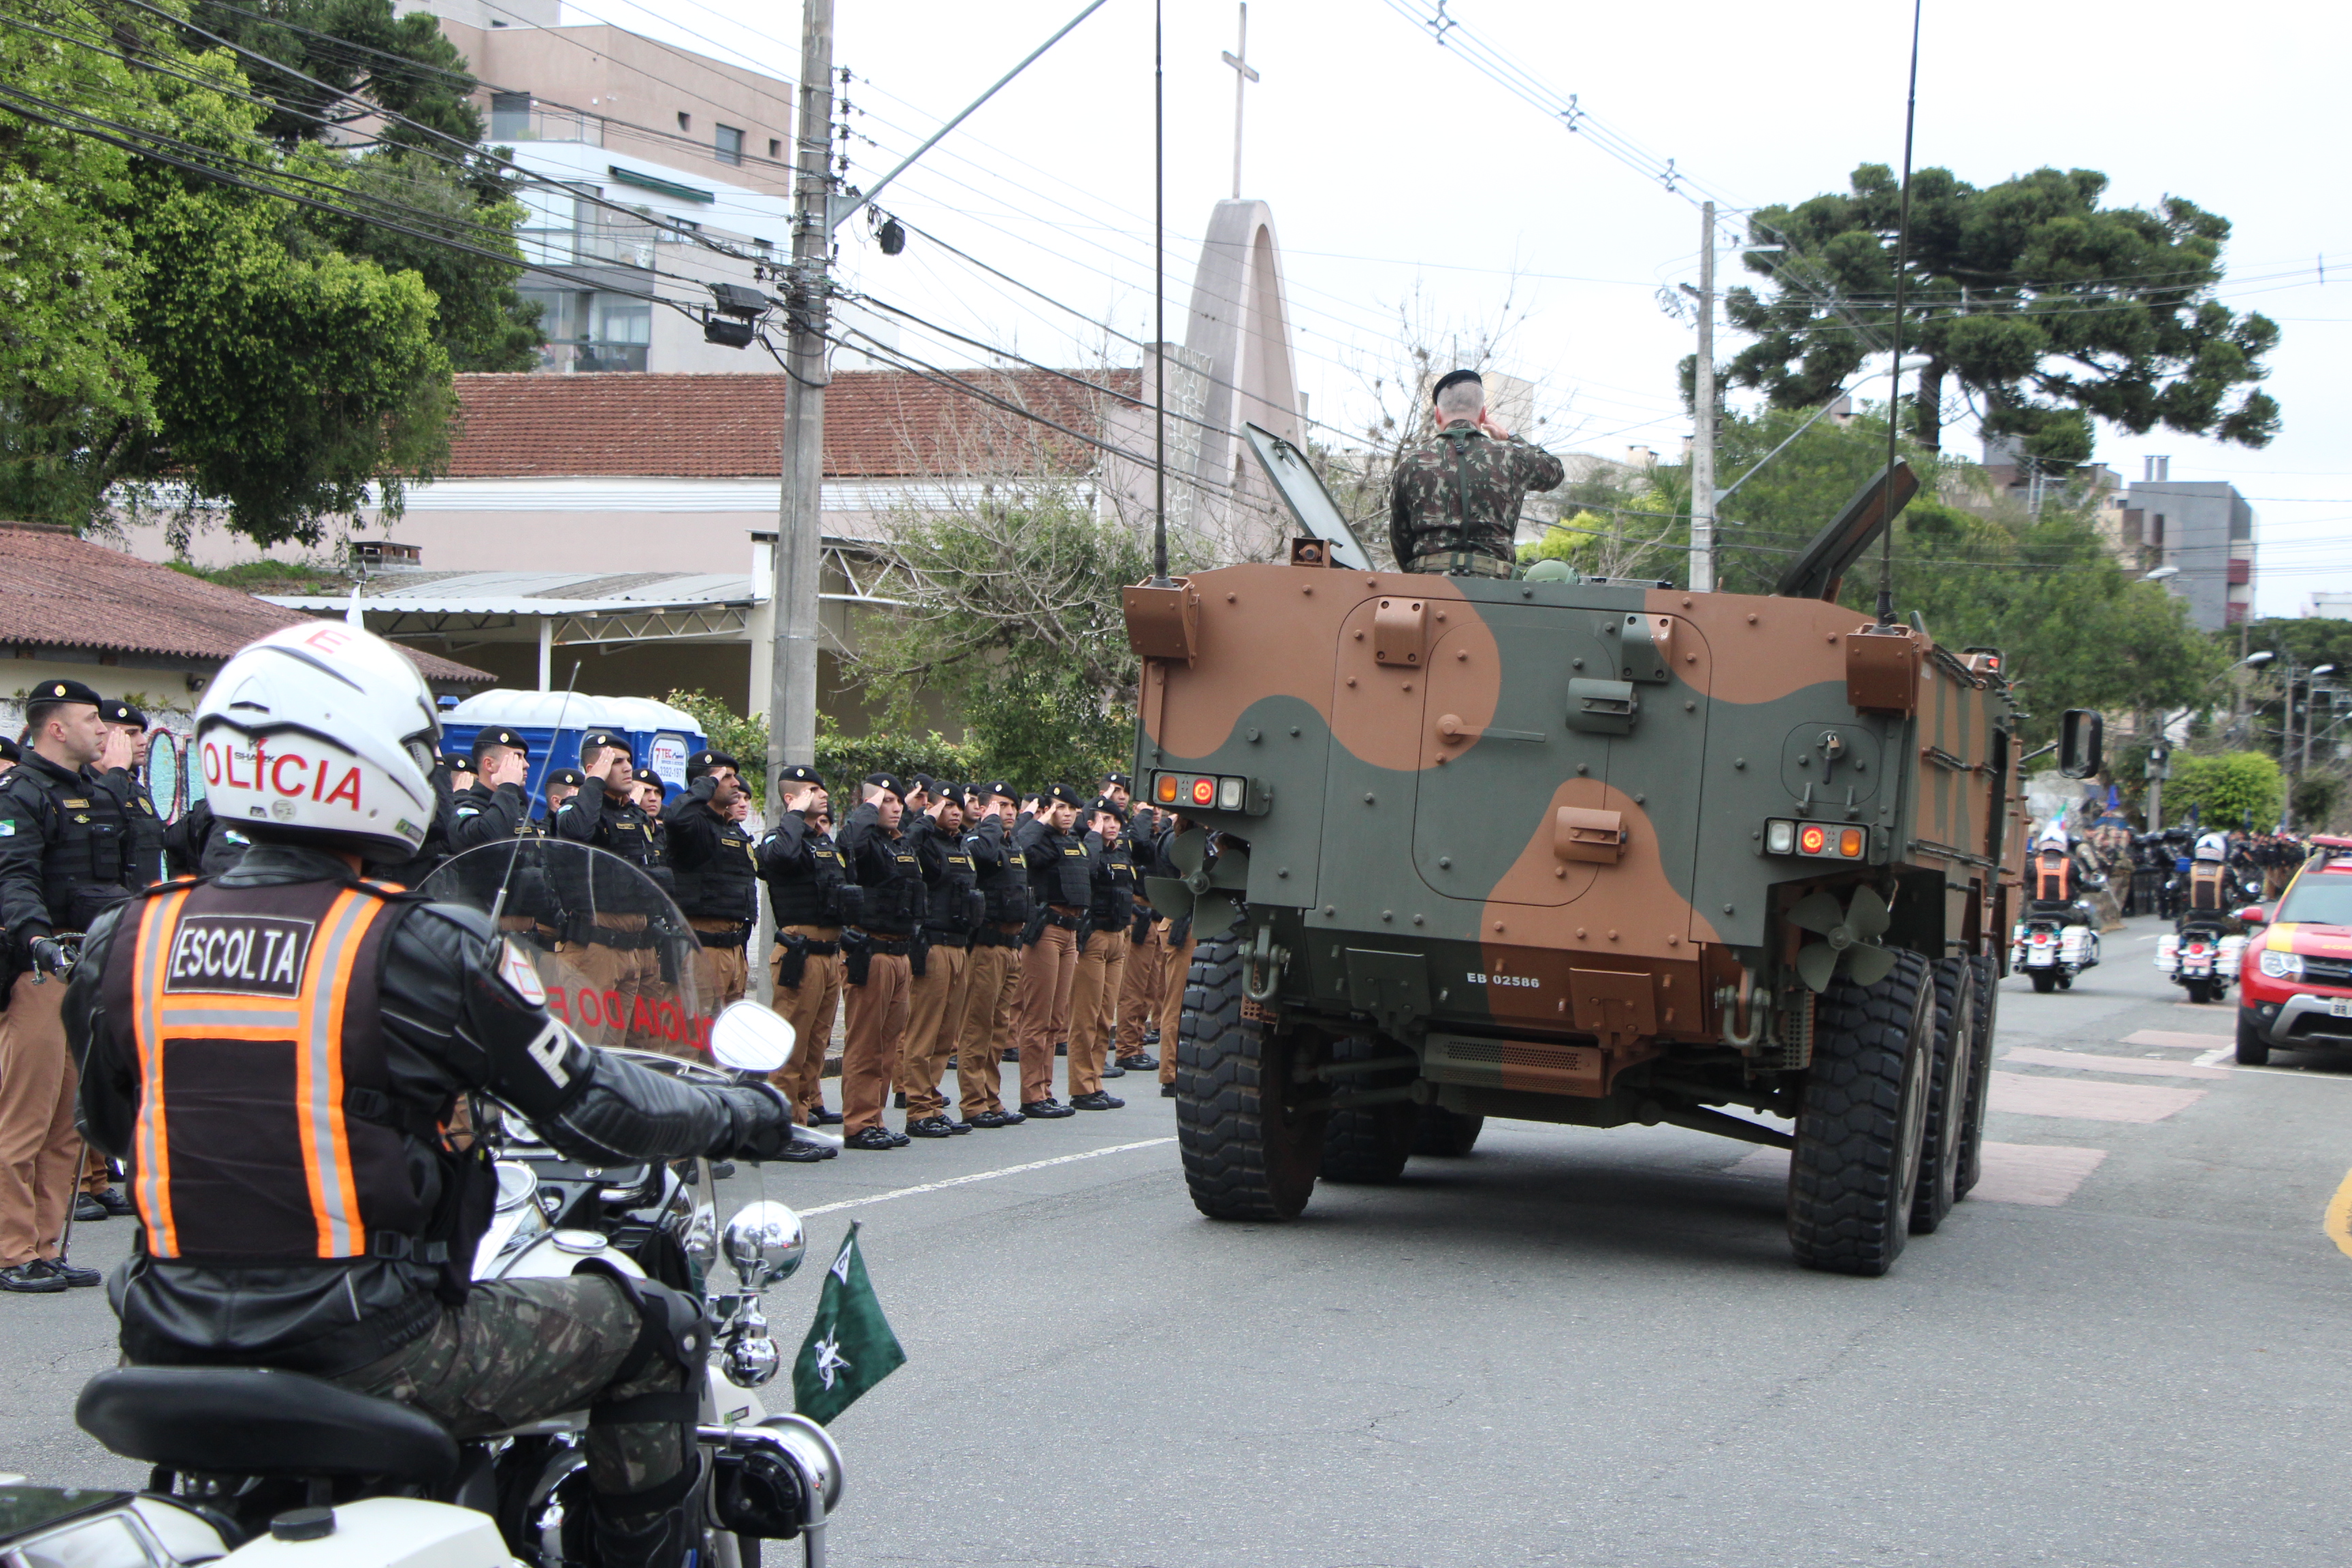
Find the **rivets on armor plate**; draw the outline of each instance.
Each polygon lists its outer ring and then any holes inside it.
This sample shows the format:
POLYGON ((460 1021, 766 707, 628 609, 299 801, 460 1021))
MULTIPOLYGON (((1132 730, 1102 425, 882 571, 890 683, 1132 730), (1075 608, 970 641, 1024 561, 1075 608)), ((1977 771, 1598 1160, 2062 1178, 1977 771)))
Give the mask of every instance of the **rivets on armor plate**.
POLYGON ((1367 792, 1364 796, 1364 801, 1368 805, 1375 803, 1375 795, 1371 792, 1367 792))
POLYGON ((1681 605, 1685 607, 1689 607, 1693 602, 1692 598, 1688 595, 1684 595, 1681 600, 1681 605))
POLYGON ((1434 618, 1439 621, 1444 621, 1447 618, 1444 611, 1439 610, 1434 613, 1434 618))
POLYGON ((1734 913, 1734 905, 1727 902, 1723 907, 1724 911, 1727 915, 1734 913))
POLYGON ((1391 910, 1382 910, 1381 917, 1383 921, 1392 921, 1393 915, 1391 910))
POLYGON ((1618 931, 1612 929, 1608 933, 1608 939, 1612 942, 1619 941, 1619 934, 1618 931))
POLYGON ((1752 626, 1759 624, 1759 618, 1758 615, 1754 613, 1749 613, 1747 617, 1747 623, 1752 626))
POLYGON ((1645 804, 1646 798, 1645 793, 1636 793, 1633 798, 1637 805, 1645 804))
MULTIPOLYGON (((1675 933, 1668 933, 1665 939, 1666 944, 1670 947, 1677 947, 1679 943, 1679 935, 1675 933)), ((1665 984, 1669 988, 1671 984, 1671 975, 1665 978, 1665 984)))
POLYGON ((1419 913, 1415 913, 1412 918, 1412 921, 1415 925, 1422 925, 1424 921, 1424 916, 1419 913))
POLYGON ((1580 658, 1576 658, 1571 661, 1571 668, 1580 669, 1584 667, 1584 661, 1580 658))
POLYGON ((1742 756, 1741 758, 1735 758, 1734 764, 1735 770, 1744 769, 1745 765, 1745 760, 1742 756))
POLYGON ((1286 879, 1289 874, 1287 868, 1278 868, 1276 875, 1278 879, 1286 879))
POLYGON ((1402 689, 1404 691, 1410 691, 1413 689, 1411 681, 1402 682, 1402 689))
POLYGON ((1237 602, 1237 595, 1230 592, 1225 596, 1226 600, 1229 604, 1237 602))
POLYGON ((1575 934, 1579 940, 1584 940, 1587 934, 1586 929, 1580 926, 1576 929, 1575 934))
POLYGON ((1311 595, 1313 589, 1311 584, 1304 584, 1302 587, 1302 594, 1311 595))
POLYGON ((1261 739, 1261 731, 1254 727, 1245 731, 1245 736, 1248 742, 1255 743, 1261 739))
POLYGON ((1302 733, 1298 726, 1291 726, 1288 731, 1289 735, 1293 738, 1297 738, 1302 733))
POLYGON ((1685 704, 1685 711, 1690 712, 1695 711, 1695 700, 1686 700, 1685 704))
POLYGON ((1505 931, 1505 923, 1498 921, 1494 923, 1494 930, 1497 932, 1501 932, 1505 931))
POLYGON ((1322 912, 1328 917, 1333 917, 1336 913, 1335 907, 1330 905, 1326 905, 1322 912))
POLYGON ((1351 676, 1346 679, 1346 685, 1350 688, 1354 688, 1358 683, 1357 679, 1351 676))
POLYGON ((1695 663, 1696 656, 1695 650, 1685 652, 1685 663, 1695 663))
POLYGON ((1833 646, 1838 640, 1838 635, 1833 633, 1827 635, 1826 641, 1833 646))
POLYGON ((1361 629, 1358 629, 1353 634, 1354 640, 1363 640, 1366 633, 1361 629))
POLYGON ((1458 661, 1466 661, 1467 656, 1466 650, 1457 650, 1456 658, 1458 661))
POLYGON ((1450 857, 1440 857, 1438 862, 1440 868, 1444 869, 1449 869, 1453 864, 1450 857))
POLYGON ((1564 879, 1565 874, 1565 867, 1562 866, 1554 868, 1554 874, 1556 878, 1564 879))
POLYGON ((1588 764, 1582 763, 1579 763, 1576 770, 1579 775, 1585 775, 1588 772, 1588 764))

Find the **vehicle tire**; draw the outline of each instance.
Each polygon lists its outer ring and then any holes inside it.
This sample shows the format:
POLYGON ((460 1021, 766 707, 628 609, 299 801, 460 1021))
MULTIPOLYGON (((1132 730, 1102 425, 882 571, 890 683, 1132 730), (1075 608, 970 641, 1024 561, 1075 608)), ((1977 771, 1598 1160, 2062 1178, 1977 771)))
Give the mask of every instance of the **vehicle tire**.
POLYGON ((1325 1113, 1302 1114, 1297 1109, 1307 1096, 1326 1093, 1322 1086, 1297 1086, 1289 1081, 1297 1037, 1269 1031, 1261 1020, 1244 1016, 1245 963, 1239 941, 1226 937, 1199 943, 1191 966, 1178 1035, 1176 1119, 1181 1156, 1191 1196, 1199 1211, 1213 1219, 1265 1221, 1291 1219, 1302 1211, 1314 1187, 1323 1153, 1325 1113))
POLYGON ((2065 991, 2071 991, 2074 977, 2074 973, 2063 973, 2057 976, 2057 983, 2060 989, 2065 991))
POLYGON ((1962 956, 1945 959, 1931 967, 1936 1009, 1928 1100, 1923 1132, 1920 1169, 1909 1222, 1913 1235, 1933 1234, 1957 1200, 1960 1154, 1965 1140, 1976 1037, 1975 1019, 1976 990, 1972 959, 1962 956))
POLYGON ((1456 1112, 1435 1105, 1420 1106, 1412 1152, 1417 1157, 1462 1158, 1471 1153, 1483 1128, 1485 1115, 1456 1112))
POLYGON ((2046 970, 2030 971, 2034 990, 2037 994, 2049 994, 2056 990, 2060 977, 2053 972, 2046 970))
POLYGON ((2236 1026, 2235 1059, 2240 1065, 2263 1066, 2269 1064, 2272 1047, 2257 1026, 2250 1024, 2242 1012, 2236 1026))
POLYGON ((1818 1003, 1814 1058, 1801 1090, 1789 1194, 1789 1230, 1799 1263, 1813 1268, 1872 1277, 1885 1274, 1904 1248, 1918 1180, 1934 1045, 1936 994, 1926 959, 1898 952, 1895 969, 1874 985, 1863 987, 1848 977, 1835 978, 1818 1003))
POLYGON ((2185 984, 2189 1003, 2200 1005, 2210 1003, 2213 998, 2213 992, 2210 981, 2191 980, 2185 984))
MULTIPOLYGON (((1412 1151, 1420 1108, 1408 1101, 1354 1109, 1336 1109, 1328 1113, 1324 1131, 1320 1173, 1322 1180, 1345 1184, 1386 1184, 1399 1179, 1412 1151)), ((1334 1042, 1330 1054, 1333 1062, 1370 1060, 1381 1055, 1397 1055, 1401 1048, 1373 1037, 1353 1037, 1334 1042)), ((1338 1080, 1339 1084, 1387 1089, 1411 1081, 1417 1074, 1411 1068, 1373 1075, 1354 1076, 1338 1080)))
POLYGON ((1988 1112, 1998 998, 1996 963, 1990 956, 1979 956, 1972 960, 1976 990, 1974 1025, 1975 1038, 1971 1051, 1964 1125, 1954 1191, 1955 1202, 1966 1197, 1981 1176, 1983 1133, 1988 1112))

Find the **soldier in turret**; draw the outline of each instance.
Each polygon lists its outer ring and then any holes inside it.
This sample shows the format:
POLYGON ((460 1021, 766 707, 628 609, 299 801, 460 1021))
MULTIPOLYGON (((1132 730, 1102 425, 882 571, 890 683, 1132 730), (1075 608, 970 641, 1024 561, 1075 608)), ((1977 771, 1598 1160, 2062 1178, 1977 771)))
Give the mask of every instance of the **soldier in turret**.
POLYGON ((1402 454, 1391 481, 1391 545, 1400 569, 1412 572, 1511 578, 1516 567, 1515 538, 1523 499, 1528 490, 1550 490, 1564 481, 1565 468, 1560 459, 1500 427, 1486 410, 1483 383, 1476 372, 1459 368, 1440 378, 1434 387, 1430 436, 1402 454))

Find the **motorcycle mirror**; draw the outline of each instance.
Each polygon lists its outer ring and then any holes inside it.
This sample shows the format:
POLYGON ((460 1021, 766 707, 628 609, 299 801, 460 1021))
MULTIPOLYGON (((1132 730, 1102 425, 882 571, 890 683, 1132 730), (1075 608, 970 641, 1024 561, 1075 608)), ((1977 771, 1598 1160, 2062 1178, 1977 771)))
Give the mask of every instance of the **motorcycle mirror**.
POLYGON ((2243 922, 2253 924, 2266 924, 2269 919, 2267 911, 2261 905, 2249 905, 2236 912, 2235 918, 2243 922))
POLYGON ((805 1258, 806 1241, 803 1223, 793 1209, 780 1202, 763 1200, 746 1205, 729 1220, 721 1238, 721 1250, 744 1289, 758 1290, 793 1276, 805 1258))
POLYGON ((757 1003, 747 1000, 734 1003, 721 1012, 711 1026, 710 1042, 711 1058, 720 1066, 738 1071, 766 1073, 779 1069, 788 1063, 796 1039, 790 1022, 757 1003))
POLYGON ((2084 779, 2098 773, 2103 765, 2103 716, 2093 710, 2077 709, 2065 710, 2062 720, 2060 745, 2060 773, 2070 779, 2084 779))

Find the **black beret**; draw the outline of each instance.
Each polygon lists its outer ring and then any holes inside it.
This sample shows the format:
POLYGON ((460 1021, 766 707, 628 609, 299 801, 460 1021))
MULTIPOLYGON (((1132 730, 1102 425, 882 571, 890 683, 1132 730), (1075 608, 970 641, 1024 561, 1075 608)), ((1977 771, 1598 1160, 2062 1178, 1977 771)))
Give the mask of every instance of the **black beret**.
POLYGON ((4 736, 0 736, 0 760, 14 763, 22 761, 22 751, 17 742, 4 736))
POLYGON ((148 722, 145 715, 138 709, 121 700, 112 700, 100 703, 101 719, 109 723, 145 729, 148 722))
POLYGON ((529 745, 527 741, 512 730, 501 727, 486 727, 478 732, 472 743, 472 755, 478 762, 487 748, 493 746, 501 746, 522 752, 528 758, 529 745))
POLYGON ((1433 388, 1432 395, 1433 400, 1454 385, 1465 382, 1477 383, 1483 387, 1483 379, 1477 372, 1467 369, 1456 369, 1439 378, 1433 388))
POLYGON ((1105 784, 1128 790, 1131 792, 1133 788, 1133 780, 1130 775, 1121 773, 1111 773, 1105 776, 1105 784))
POLYGON ((787 764, 779 770, 779 783, 815 785, 822 788, 824 781, 815 769, 805 764, 787 764))
POLYGON ((1112 815, 1123 824, 1129 820, 1128 814, 1119 805, 1115 797, 1106 795, 1092 802, 1091 809, 1094 813, 1112 815))
POLYGON ((866 776, 864 782, 866 785, 880 789, 898 796, 903 802, 909 792, 906 784, 894 775, 882 773, 876 773, 866 776))
POLYGON ((688 780, 696 779, 718 768, 723 767, 736 770, 740 773, 740 764, 735 756, 713 749, 708 749, 696 752, 688 759, 686 773, 688 780))
POLYGON ((546 786, 566 785, 575 788, 585 788, 586 777, 578 768, 567 768, 550 770, 543 782, 546 786))
POLYGON ((943 786, 934 778, 925 773, 918 773, 909 775, 909 781, 918 788, 925 793, 936 795, 944 793, 943 786))
POLYGON ((1001 797, 1017 802, 1023 798, 1022 793, 1010 781, 997 781, 978 786, 976 792, 991 799, 1001 797))
POLYGON ((93 689, 79 681, 71 679, 55 679, 43 682, 30 691, 25 700, 27 705, 63 702, 101 706, 101 700, 93 689))
POLYGON ((604 748, 617 749, 633 753, 633 748, 626 734, 605 730, 595 730, 584 734, 581 743, 581 752, 583 761, 589 751, 604 748))
POLYGON ((1075 789, 1066 784, 1055 784, 1045 791, 1040 798, 1069 804, 1075 807, 1082 808, 1087 804, 1075 789))

